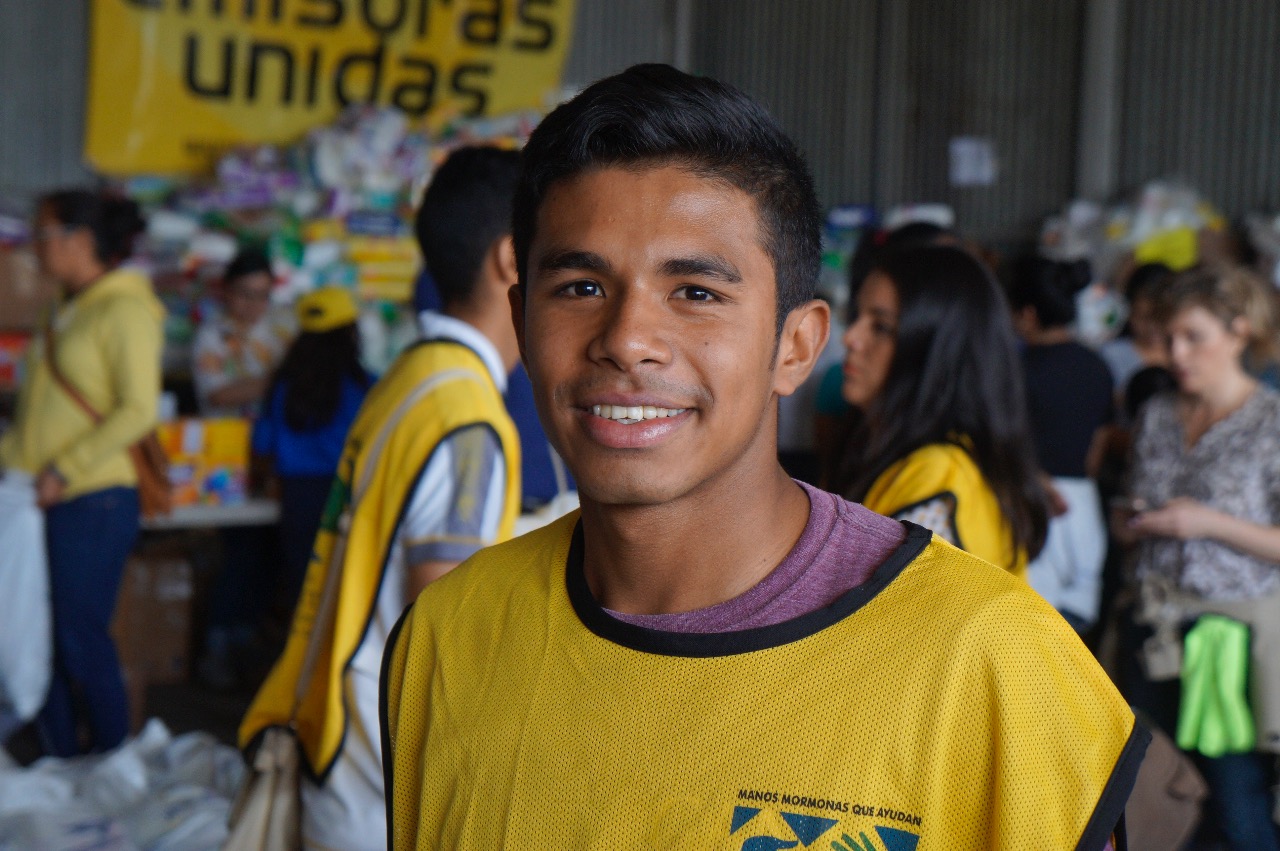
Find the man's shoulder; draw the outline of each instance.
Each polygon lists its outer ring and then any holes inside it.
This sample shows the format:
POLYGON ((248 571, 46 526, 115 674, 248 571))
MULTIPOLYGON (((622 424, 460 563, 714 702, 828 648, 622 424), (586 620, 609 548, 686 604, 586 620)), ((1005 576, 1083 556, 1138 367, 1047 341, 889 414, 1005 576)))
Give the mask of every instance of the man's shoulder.
POLYGON ((409 410, 456 414, 471 420, 489 421, 504 414, 500 396, 478 356, 463 345, 432 341, 416 344, 400 354, 369 391, 365 400, 364 414, 379 420, 397 418, 409 425, 415 417, 406 416, 409 410), (492 392, 476 393, 478 385, 488 388, 492 392))
POLYGON ((886 485, 899 492, 899 499, 889 501, 894 503, 890 510, 895 511, 912 501, 911 497, 931 497, 945 491, 967 491, 976 484, 985 481, 975 461, 961 444, 949 442, 937 442, 918 447, 893 465, 878 480, 877 485, 886 485))
POLYGON ((378 382, 378 389, 399 401, 412 399, 418 402, 457 396, 474 404, 502 399, 482 360, 473 350, 459 343, 433 340, 416 343, 401 353, 393 362, 378 382), (490 393, 476 394, 477 385, 491 389, 490 393))
POLYGON ((432 612, 439 610, 452 619, 473 610, 482 616, 492 616, 491 606, 498 601, 525 595, 545 595, 563 583, 563 571, 579 513, 574 511, 550 524, 513 539, 481 549, 443 577, 427 586, 414 604, 415 614, 420 611, 424 617, 433 618, 432 612))
MULTIPOLYGON (((1003 636, 1026 630, 1040 630, 1046 622, 1055 628, 1070 629, 1052 607, 1021 578, 934 535, 927 545, 907 564, 887 591, 893 592, 886 597, 908 611, 908 617, 919 617, 922 627, 931 630, 953 630, 954 635, 971 624, 1003 624, 995 631, 1003 636)), ((984 628, 973 633, 973 637, 990 636, 984 628)))

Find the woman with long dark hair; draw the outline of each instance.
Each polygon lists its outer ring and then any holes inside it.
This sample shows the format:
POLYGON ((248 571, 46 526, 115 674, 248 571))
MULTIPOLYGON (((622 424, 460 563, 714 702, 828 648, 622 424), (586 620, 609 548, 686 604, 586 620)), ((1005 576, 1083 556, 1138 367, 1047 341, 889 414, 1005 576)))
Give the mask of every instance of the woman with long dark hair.
POLYGON ((842 494, 882 514, 917 522, 970 552, 1020 575, 1044 543, 1048 516, 1046 495, 1038 479, 1027 423, 1023 383, 1008 306, 994 278, 978 260, 961 248, 940 245, 916 247, 881 254, 855 294, 845 345, 843 396, 857 409, 834 484, 842 494))
POLYGON ((269 460, 279 484, 281 508, 280 543, 282 562, 283 601, 291 608, 301 588, 314 539, 347 432, 373 379, 361 365, 357 306, 347 290, 326 287, 300 298, 296 308, 300 331, 273 376, 261 417, 254 423, 253 448, 255 455, 269 460))
POLYGON ((121 265, 131 254, 133 238, 145 227, 136 203, 84 189, 47 194, 39 202, 35 225, 36 249, 41 268, 62 286, 62 298, 31 346, 12 428, 0 440, 0 468, 21 470, 33 476, 38 501, 45 511, 54 644, 53 679, 37 725, 46 753, 63 757, 115 748, 129 732, 129 705, 115 645, 108 631, 126 560, 138 533, 140 509, 137 472, 127 450, 155 426, 160 389, 163 309, 144 274, 121 265))

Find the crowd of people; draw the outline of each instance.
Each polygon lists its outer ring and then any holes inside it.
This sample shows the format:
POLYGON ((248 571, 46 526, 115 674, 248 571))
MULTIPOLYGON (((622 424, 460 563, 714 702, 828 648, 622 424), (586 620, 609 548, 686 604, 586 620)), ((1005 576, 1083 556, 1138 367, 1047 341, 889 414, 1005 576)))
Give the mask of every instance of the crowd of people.
MULTIPOLYGON (((283 506, 275 550, 232 529, 206 641, 212 681, 273 598, 294 611, 287 643, 240 729, 245 753, 297 747, 303 759, 301 841, 308 848, 492 847, 678 846, 805 847, 850 814, 843 801, 873 804, 863 831, 968 847, 1123 847, 1124 808, 1152 728, 1177 741, 1211 789, 1200 841, 1253 851, 1277 848, 1272 755, 1280 750, 1280 438, 1280 394, 1261 379, 1276 357, 1276 293, 1242 264, 1215 257, 1187 269, 1142 265, 1109 282, 1129 303, 1125 333, 1095 350, 1075 335, 1078 300, 1097 270, 1032 254, 994 262, 957 232, 920 222, 866 236, 851 265, 847 316, 813 297, 819 253, 817 201, 803 159, 761 107, 728 85, 644 65, 596 84, 549 115, 521 152, 461 147, 433 175, 415 221, 435 309, 421 312, 421 338, 377 379, 361 367, 356 304, 344 289, 321 289, 300 299, 288 328, 269 312, 270 263, 249 249, 225 271, 225 312, 196 338, 195 391, 203 412, 254 416, 252 443, 283 506), (573 475, 582 509, 513 540, 529 456, 573 475), (778 461, 777 406, 806 382, 816 383, 812 458, 778 461), (844 345, 840 364, 815 372, 830 333, 844 345), (778 792, 822 797, 779 808, 778 792)), ((0 439, 0 465, 29 473, 46 522, 56 656, 54 683, 37 725, 50 755, 107 751, 127 735, 127 702, 107 623, 139 519, 131 448, 156 422, 161 312, 144 277, 122 265, 141 222, 133 205, 90 192, 55 192, 38 205, 38 257, 66 292, 33 348, 12 428, 0 439)))

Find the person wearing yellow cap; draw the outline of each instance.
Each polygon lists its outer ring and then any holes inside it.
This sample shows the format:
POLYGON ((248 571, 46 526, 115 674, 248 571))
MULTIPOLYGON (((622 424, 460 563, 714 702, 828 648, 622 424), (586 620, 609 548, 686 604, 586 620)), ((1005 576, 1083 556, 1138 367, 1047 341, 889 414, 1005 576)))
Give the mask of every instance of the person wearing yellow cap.
POLYGON ((272 378, 262 411, 253 428, 252 449, 258 466, 269 478, 281 501, 281 519, 278 529, 281 570, 279 596, 284 611, 291 611, 300 591, 312 545, 348 430, 374 379, 360 363, 360 341, 356 325, 360 310, 350 292, 340 287, 326 287, 309 292, 297 301, 295 308, 299 332, 272 378))

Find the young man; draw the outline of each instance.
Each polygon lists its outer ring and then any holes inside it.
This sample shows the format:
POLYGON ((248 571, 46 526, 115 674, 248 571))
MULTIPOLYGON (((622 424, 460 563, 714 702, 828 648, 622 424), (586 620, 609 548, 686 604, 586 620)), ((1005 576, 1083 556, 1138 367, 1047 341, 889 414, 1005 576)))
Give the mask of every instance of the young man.
POLYGON ((420 596, 390 639, 383 675, 388 814, 392 848, 728 849, 1102 848, 1117 823, 1147 740, 1125 704, 1066 624, 1021 581, 910 526, 789 480, 776 459, 776 407, 807 376, 827 337, 828 309, 812 298, 819 263, 818 206, 803 160, 762 108, 731 87, 659 66, 639 66, 594 85, 547 117, 528 144, 513 225, 521 285, 513 294, 513 315, 545 428, 580 484, 582 513, 480 554, 420 596))
POLYGON ((284 654, 252 704, 239 733, 245 748, 267 727, 288 723, 313 628, 324 629, 323 648, 306 696, 297 710, 296 725, 308 775, 302 788, 304 845, 309 849, 385 849, 386 839, 378 726, 378 675, 387 634, 407 604, 426 586, 483 546, 510 537, 520 506, 519 441, 501 397, 506 377, 519 357, 506 294, 517 278, 508 217, 520 166, 519 153, 488 148, 465 148, 454 152, 435 174, 418 214, 417 230, 424 257, 443 295, 443 311, 422 314, 423 340, 401 355, 368 395, 351 428, 284 654), (329 570, 342 570, 331 615, 322 602, 329 570))

